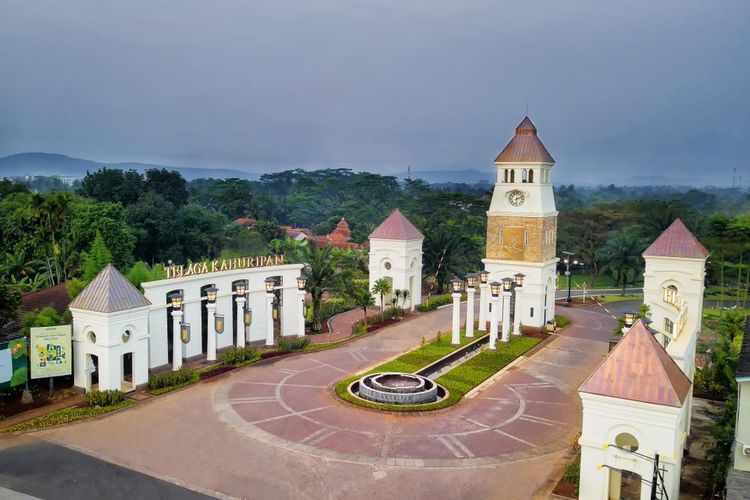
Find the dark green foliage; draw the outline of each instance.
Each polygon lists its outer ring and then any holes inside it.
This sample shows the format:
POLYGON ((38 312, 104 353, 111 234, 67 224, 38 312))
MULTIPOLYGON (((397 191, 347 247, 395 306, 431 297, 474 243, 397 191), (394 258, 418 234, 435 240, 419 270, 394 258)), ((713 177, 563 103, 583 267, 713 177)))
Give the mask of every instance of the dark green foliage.
POLYGON ((259 358, 256 347, 252 346, 247 346, 243 347, 231 347, 219 355, 219 359, 223 364, 235 366, 239 366, 259 358))
POLYGON ((563 480, 575 485, 575 492, 578 493, 578 490, 580 478, 580 462, 581 458, 579 453, 572 462, 567 463, 564 468, 563 475, 563 480))
POLYGON ((310 341, 308 337, 291 337, 283 336, 277 339, 277 347, 280 352, 287 352, 303 350, 308 346, 310 341))
POLYGON ((116 405, 122 403, 126 399, 124 394, 118 390, 107 390, 103 391, 90 391, 85 394, 86 405, 94 407, 96 406, 105 407, 116 405))
POLYGON ((134 170, 129 170, 125 171, 117 169, 109 169, 105 167, 95 172, 88 172, 82 181, 80 186, 79 193, 89 198, 102 202, 109 202, 120 203, 125 206, 135 203, 143 191, 144 181, 142 175, 134 170))
POLYGON ((4 325, 9 321, 16 318, 20 305, 20 294, 16 289, 9 286, 5 283, 2 277, 0 277, 0 324, 4 325))
POLYGON ((163 389, 170 389, 180 387, 196 381, 197 377, 196 373, 186 367, 184 367, 177 371, 171 371, 162 373, 152 376, 149 380, 149 389, 153 391, 163 389))
POLYGON ((89 282, 108 264, 112 262, 112 255, 99 232, 97 232, 94 240, 91 245, 90 251, 82 253, 83 267, 83 280, 89 282))
POLYGON ((451 294, 444 294, 430 297, 417 306, 417 309, 421 312, 426 312, 434 310, 443 305, 450 304, 453 300, 451 294))

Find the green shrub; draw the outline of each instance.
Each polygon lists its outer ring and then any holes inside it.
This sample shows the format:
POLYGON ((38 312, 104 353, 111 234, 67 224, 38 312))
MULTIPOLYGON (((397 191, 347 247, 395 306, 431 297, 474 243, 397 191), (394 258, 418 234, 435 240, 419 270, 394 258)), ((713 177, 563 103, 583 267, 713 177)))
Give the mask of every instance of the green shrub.
POLYGON ((239 366, 253 361, 258 358, 257 348, 253 346, 235 347, 233 346, 219 355, 219 360, 226 365, 239 366))
POLYGON ((451 294, 445 294, 433 296, 428 299, 417 306, 417 309, 421 312, 426 312, 434 310, 443 305, 449 304, 453 301, 451 294))
POLYGON ((579 453, 573 461, 565 465, 563 475, 563 480, 575 485, 575 492, 578 493, 578 488, 580 476, 580 462, 581 458, 579 453))
POLYGON ((118 404, 107 406, 97 406, 95 407, 87 406, 68 408, 37 417, 30 420, 7 427, 0 432, 7 433, 38 429, 63 424, 94 417, 121 409, 135 404, 135 400, 125 399, 118 404))
MULTIPOLYGON (((152 376, 149 380, 149 389, 153 391, 154 390, 172 389, 186 385, 199 379, 193 371, 185 367, 184 367, 177 371, 170 371, 152 376)), ((164 393, 168 391, 160 391, 164 393)))
POLYGON ((569 318, 559 315, 555 315, 555 321, 557 325, 558 328, 562 328, 568 325, 570 322, 569 318))
POLYGON ((116 405, 124 401, 125 401, 125 396, 120 390, 106 390, 104 391, 88 391, 85 395, 86 404, 91 407, 106 407, 116 405))
POLYGON ((289 352, 293 351, 304 350, 310 342, 309 338, 305 337, 285 337, 283 336, 278 339, 277 343, 277 347, 280 352, 289 352))

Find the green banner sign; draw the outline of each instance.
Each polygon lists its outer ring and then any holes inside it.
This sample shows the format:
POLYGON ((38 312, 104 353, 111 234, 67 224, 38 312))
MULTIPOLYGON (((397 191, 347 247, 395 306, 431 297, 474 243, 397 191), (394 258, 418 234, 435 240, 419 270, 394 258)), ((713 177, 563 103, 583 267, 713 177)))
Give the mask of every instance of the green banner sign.
POLYGON ((27 354, 27 341, 24 337, 3 343, 0 343, 0 389, 4 389, 24 384, 28 379, 27 354))
POLYGON ((30 359, 31 363, 31 378, 34 379, 70 375, 72 371, 71 348, 71 325, 61 325, 46 327, 35 327, 30 329, 31 337, 30 359))

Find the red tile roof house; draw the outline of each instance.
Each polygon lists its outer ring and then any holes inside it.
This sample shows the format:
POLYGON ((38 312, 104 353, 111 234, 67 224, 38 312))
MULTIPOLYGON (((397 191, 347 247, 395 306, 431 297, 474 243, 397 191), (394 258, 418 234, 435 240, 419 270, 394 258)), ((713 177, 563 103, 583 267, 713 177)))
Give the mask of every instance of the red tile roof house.
POLYGON ((350 242, 351 231, 346 221, 343 217, 332 232, 327 235, 314 235, 310 229, 304 228, 296 228, 288 226, 279 226, 289 237, 302 241, 309 240, 319 246, 331 245, 337 248, 346 248, 357 249, 362 248, 362 245, 356 243, 350 242))
POLYGON ((25 294, 21 297, 21 301, 20 308, 17 319, 11 321, 5 325, 0 325, 0 342, 10 339, 15 338, 19 336, 19 332, 23 325, 23 316, 28 313, 41 310, 47 307, 51 307, 61 315, 65 312, 71 301, 64 283, 62 283, 52 287, 25 294))
POLYGON ((252 225, 254 225, 257 220, 252 218, 237 218, 233 223, 238 225, 242 225, 244 227, 249 229, 252 225))

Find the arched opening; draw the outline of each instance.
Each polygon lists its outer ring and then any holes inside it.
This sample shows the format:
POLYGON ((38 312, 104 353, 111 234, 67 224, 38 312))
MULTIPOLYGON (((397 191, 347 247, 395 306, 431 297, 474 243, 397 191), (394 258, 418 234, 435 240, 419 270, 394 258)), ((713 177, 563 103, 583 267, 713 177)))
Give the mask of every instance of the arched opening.
POLYGON ((133 364, 133 356, 132 352, 122 354, 122 361, 121 390, 124 392, 130 391, 135 389, 133 382, 132 372, 133 364))
POLYGON ((632 434, 628 433, 619 433, 615 439, 615 444, 620 448, 630 451, 637 451, 639 447, 638 441, 632 434))
POLYGON ((533 169, 529 169, 528 176, 528 181, 529 183, 533 183, 534 181, 534 171, 533 169))
POLYGON ((98 356, 91 354, 87 354, 86 359, 86 371, 88 375, 88 382, 87 391, 97 390, 99 381, 98 374, 98 356))
POLYGON ((522 178, 521 182, 523 183, 527 183, 528 179, 528 172, 526 169, 522 169, 521 174, 522 178))
POLYGON ((508 183, 509 179, 509 169, 504 169, 504 182, 507 183, 508 183))
MULTIPOLYGON (((641 491, 642 479, 640 475, 634 472, 627 470, 610 469, 609 494, 609 498, 622 499, 640 499, 641 491)), ((639 447, 639 443, 636 437, 629 433, 624 432, 617 435, 615 439, 615 445, 620 449, 625 450, 624 454, 628 455, 628 452, 633 452, 637 451, 639 447)))
POLYGON ((510 169, 510 183, 514 183, 515 181, 515 169, 510 169))
POLYGON ((183 291, 178 289, 179 290, 172 290, 166 294, 166 302, 167 306, 166 311, 166 321, 167 327, 166 331, 167 339, 167 345, 168 363, 172 365, 174 348, 173 341, 174 325, 173 316, 172 297, 179 295, 183 291))

